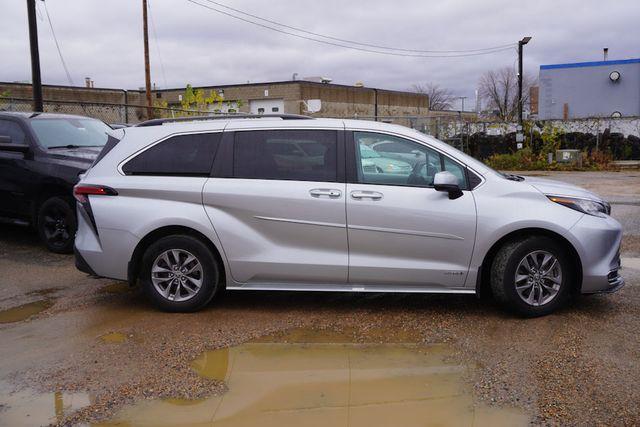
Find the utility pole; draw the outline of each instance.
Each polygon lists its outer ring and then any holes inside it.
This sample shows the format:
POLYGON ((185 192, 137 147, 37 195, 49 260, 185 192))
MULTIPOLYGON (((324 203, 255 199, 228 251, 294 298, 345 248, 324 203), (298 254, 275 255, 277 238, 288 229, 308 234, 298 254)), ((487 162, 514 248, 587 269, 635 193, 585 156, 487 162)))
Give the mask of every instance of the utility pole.
POLYGON ((29 29, 31 59, 32 79, 33 103, 33 110, 36 112, 43 112, 43 102, 41 76, 40 67, 38 43, 38 39, 36 15, 36 9, 35 0, 27 0, 28 21, 29 29))
POLYGON ((145 67, 145 79, 146 93, 147 115, 147 119, 152 119, 153 117, 151 90, 150 65, 149 54, 148 28, 147 13, 147 0, 142 0, 143 10, 144 53, 145 67))
POLYGON ((527 36, 522 39, 518 41, 518 122, 516 136, 516 143, 518 149, 523 148, 524 139, 523 128, 523 103, 522 99, 523 85, 523 46, 527 44, 532 38, 527 36))

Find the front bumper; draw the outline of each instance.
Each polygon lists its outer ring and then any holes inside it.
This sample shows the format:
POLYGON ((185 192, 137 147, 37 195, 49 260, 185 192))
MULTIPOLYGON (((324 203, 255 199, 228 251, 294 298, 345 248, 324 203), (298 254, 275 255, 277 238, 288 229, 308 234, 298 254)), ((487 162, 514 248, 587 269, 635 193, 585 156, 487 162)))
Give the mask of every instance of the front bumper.
POLYGON ((607 277, 609 285, 609 288, 602 290, 598 293, 613 293, 621 289, 625 285, 625 281, 623 277, 619 273, 619 269, 611 271, 607 277))
POLYGON ((575 247, 579 254, 582 266, 582 282, 581 293, 587 294, 598 293, 610 293, 615 292, 624 286, 624 280, 619 272, 621 266, 620 259, 620 247, 622 239, 622 227, 616 220, 610 217, 602 218, 585 215, 570 230, 572 235, 576 240, 575 247))

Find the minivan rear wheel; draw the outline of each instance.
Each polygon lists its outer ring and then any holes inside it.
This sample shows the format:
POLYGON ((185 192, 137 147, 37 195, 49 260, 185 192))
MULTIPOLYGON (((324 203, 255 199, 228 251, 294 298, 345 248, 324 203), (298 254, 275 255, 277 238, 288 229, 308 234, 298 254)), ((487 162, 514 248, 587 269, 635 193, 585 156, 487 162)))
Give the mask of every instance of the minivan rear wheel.
POLYGON ((509 309, 527 317, 543 316, 552 312, 565 304, 570 294, 570 288, 575 276, 574 268, 566 248, 551 238, 544 236, 532 236, 507 243, 498 251, 493 261, 491 271, 491 285, 494 296, 509 309))
POLYGON ((154 304, 162 310, 172 312, 192 312, 200 309, 210 302, 215 295, 219 287, 220 273, 218 263, 208 247, 200 240, 191 236, 181 235, 170 235, 162 238, 149 246, 142 257, 141 280, 146 293, 154 304))

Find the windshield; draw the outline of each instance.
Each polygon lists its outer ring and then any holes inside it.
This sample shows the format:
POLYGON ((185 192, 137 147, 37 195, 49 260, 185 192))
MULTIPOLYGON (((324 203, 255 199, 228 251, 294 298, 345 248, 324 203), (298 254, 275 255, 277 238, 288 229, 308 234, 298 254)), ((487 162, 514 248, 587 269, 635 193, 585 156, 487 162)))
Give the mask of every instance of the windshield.
POLYGON ((112 129, 104 123, 98 120, 87 118, 39 118, 31 120, 30 123, 41 145, 47 148, 68 147, 86 147, 91 146, 96 147, 100 147, 104 146, 108 138, 108 134, 112 129))

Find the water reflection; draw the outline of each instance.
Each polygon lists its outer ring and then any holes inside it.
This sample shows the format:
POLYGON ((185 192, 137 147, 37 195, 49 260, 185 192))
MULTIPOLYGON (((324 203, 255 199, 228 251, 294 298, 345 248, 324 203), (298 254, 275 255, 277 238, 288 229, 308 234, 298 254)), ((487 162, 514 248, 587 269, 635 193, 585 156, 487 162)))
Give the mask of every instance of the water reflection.
POLYGON ((470 389, 462 379, 468 367, 445 362, 449 350, 443 345, 425 346, 401 344, 364 345, 345 343, 265 343, 246 343, 227 349, 206 352, 192 364, 192 368, 205 377, 225 381, 230 389, 223 395, 198 401, 168 400, 145 401, 121 410, 109 424, 114 425, 198 426, 202 425, 225 426, 328 426, 383 426, 466 425, 471 426, 528 425, 528 417, 516 410, 494 409, 475 404, 470 389))

